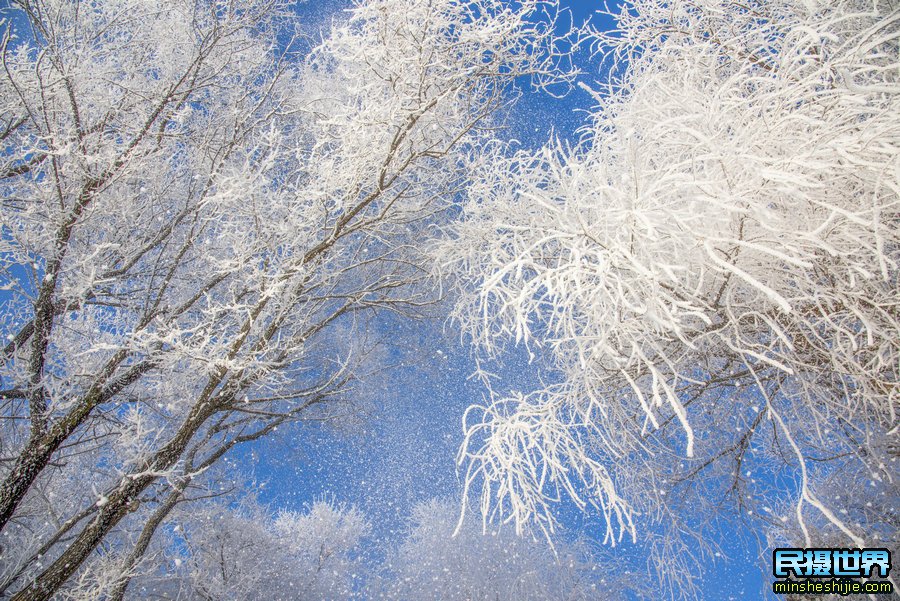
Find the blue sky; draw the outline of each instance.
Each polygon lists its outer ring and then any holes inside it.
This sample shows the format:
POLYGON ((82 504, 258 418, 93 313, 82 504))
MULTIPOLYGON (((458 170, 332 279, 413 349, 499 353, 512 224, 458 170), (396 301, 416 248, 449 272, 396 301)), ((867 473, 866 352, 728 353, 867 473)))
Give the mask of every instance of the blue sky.
MULTIPOLYGON (((456 497, 461 484, 455 458, 462 440, 461 417, 468 404, 481 400, 483 392, 471 375, 474 368, 470 350, 451 325, 440 321, 416 323, 385 315, 377 324, 390 340, 388 356, 398 366, 368 384, 364 394, 372 415, 364 423, 340 430, 311 426, 298 427, 280 433, 276 438, 239 451, 238 464, 251 469, 260 485, 260 499, 277 509, 300 509, 317 499, 325 498, 358 506, 370 517, 373 527, 372 547, 375 558, 380 548, 400 541, 412 505, 436 497, 456 497)), ((760 560, 757 526, 745 516, 731 514, 718 528, 717 537, 723 553, 717 564, 709 566, 702 583, 703 599, 764 598, 771 582, 763 576, 765 555, 760 560)), ((508 136, 531 148, 545 143, 551 131, 563 142, 578 144, 578 133, 593 102, 588 93, 578 87, 561 99, 527 88, 507 121, 508 136)), ((520 351, 512 349, 500 376, 508 387, 527 390, 537 371, 520 351)), ((342 0, 323 0, 299 5, 298 12, 309 16, 311 28, 326 24, 348 3, 342 0)), ((599 536, 600 525, 571 506, 559 507, 560 520, 571 532, 599 536)), ((647 568, 640 547, 619 546, 611 569, 641 573, 647 568)), ((608 18, 594 14, 599 2, 563 2, 578 23, 591 16, 596 26, 611 24, 608 18)), ((584 51, 577 56, 586 84, 598 81, 599 62, 584 51)))

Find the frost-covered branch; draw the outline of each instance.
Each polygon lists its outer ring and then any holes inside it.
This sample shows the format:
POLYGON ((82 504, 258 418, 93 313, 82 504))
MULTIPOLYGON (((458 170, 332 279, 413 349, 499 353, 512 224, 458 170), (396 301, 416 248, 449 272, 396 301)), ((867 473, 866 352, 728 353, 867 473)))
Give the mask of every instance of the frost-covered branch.
POLYGON ((597 42, 618 65, 619 79, 594 93, 598 106, 578 148, 551 144, 537 153, 497 151, 491 160, 477 163, 482 183, 469 190, 464 218, 440 250, 444 272, 461 274, 456 316, 478 347, 482 360, 501 356, 507 344, 519 344, 552 363, 543 388, 523 394, 493 391, 485 405, 472 407, 462 459, 470 482, 482 482, 482 507, 519 522, 552 522, 550 503, 563 494, 581 504, 593 498, 610 521, 607 534, 614 539, 631 528, 630 509, 659 515, 681 482, 703 482, 695 499, 743 481, 741 463, 749 447, 757 457, 772 453, 803 477, 798 489, 779 492, 797 498, 797 515, 816 510, 856 546, 863 531, 840 517, 840 508, 814 495, 812 480, 824 477, 841 462, 823 462, 807 473, 812 456, 845 452, 860 457, 854 469, 885 479, 895 472, 885 442, 897 438, 900 364, 900 233, 897 158, 900 152, 897 12, 884 2, 667 2, 635 0, 622 6, 616 31, 599 34, 597 42), (760 419, 777 421, 777 427, 758 427, 760 419))

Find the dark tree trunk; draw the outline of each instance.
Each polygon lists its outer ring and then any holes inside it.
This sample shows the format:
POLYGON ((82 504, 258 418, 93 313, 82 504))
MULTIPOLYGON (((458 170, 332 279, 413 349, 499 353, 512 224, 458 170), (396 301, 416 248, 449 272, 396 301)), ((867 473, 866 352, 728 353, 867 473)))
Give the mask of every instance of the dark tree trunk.
POLYGON ((0 532, 4 529, 24 497, 35 480, 47 465, 59 447, 87 418, 95 407, 110 400, 124 388, 131 384, 152 367, 154 363, 146 361, 132 367, 113 382, 101 388, 113 371, 127 356, 126 352, 120 351, 106 366, 98 382, 67 416, 52 424, 42 435, 33 433, 25 447, 16 459, 15 463, 0 486, 0 532))
POLYGON ((128 573, 133 569, 144 555, 157 529, 177 504, 183 493, 180 489, 175 489, 153 513, 145 525, 138 540, 122 566, 123 574, 107 597, 107 601, 123 601, 125 593, 131 581, 132 575, 128 573))
POLYGON ((119 487, 106 500, 95 517, 72 542, 63 554, 25 588, 12 597, 12 601, 47 601, 84 562, 110 532, 135 506, 139 495, 158 478, 157 474, 170 469, 179 460, 192 437, 208 418, 216 412, 213 402, 204 401, 198 404, 172 439, 157 452, 142 471, 125 477, 119 487))

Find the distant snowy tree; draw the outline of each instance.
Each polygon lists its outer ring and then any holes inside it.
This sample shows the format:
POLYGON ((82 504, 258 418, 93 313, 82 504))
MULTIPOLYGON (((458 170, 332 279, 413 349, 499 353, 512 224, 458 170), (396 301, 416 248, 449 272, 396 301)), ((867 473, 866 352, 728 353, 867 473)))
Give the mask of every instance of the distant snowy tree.
POLYGON ((483 531, 481 521, 476 515, 470 516, 460 531, 454 534, 458 504, 447 502, 432 501, 418 505, 413 512, 411 530, 399 547, 389 558, 388 575, 380 590, 371 597, 396 601, 543 601, 549 599, 563 599, 575 601, 606 600, 614 598, 609 592, 615 576, 602 573, 583 547, 559 541, 554 550, 543 537, 518 536, 511 528, 483 531))
POLYGON ((178 526, 172 551, 161 571, 134 583, 132 598, 137 599, 167 591, 178 591, 176 599, 193 600, 245 601, 258 600, 284 601, 298 599, 313 601, 345 600, 352 598, 356 578, 361 578, 363 570, 359 560, 359 544, 370 528, 359 510, 342 508, 322 501, 314 503, 305 513, 285 512, 273 516, 270 509, 245 502, 235 509, 215 504, 200 508, 191 507, 175 516, 172 522, 178 526))
POLYGON ((419 244, 468 176, 459 160, 476 146, 516 77, 529 76, 539 83, 567 81, 555 40, 552 7, 539 0, 508 3, 491 0, 374 0, 362 2, 332 27, 318 46, 309 50, 290 2, 194 0, 16 0, 3 8, 0 84, 0 332, 5 340, 1 365, 2 459, 0 466, 0 528, 3 532, 2 587, 18 601, 37 600, 84 590, 84 599, 120 592, 161 525, 197 479, 239 445, 258 439, 295 420, 330 420, 342 414, 367 351, 366 321, 376 309, 413 312, 435 298, 419 244), (93 453, 93 468, 72 458, 93 453), (28 539, 20 548, 4 541, 28 539))
POLYGON ((740 514, 793 521, 805 547, 815 544, 811 523, 826 523, 843 545, 872 545, 874 532, 853 515, 876 485, 896 495, 900 386, 900 23, 896 3, 876 0, 733 2, 726 0, 632 0, 622 4, 618 31, 598 34, 598 44, 622 79, 595 85, 597 105, 581 146, 511 154, 500 148, 481 174, 481 185, 469 190, 463 218, 441 250, 445 271, 462 274, 457 316, 486 357, 498 356, 508 342, 522 344, 552 367, 540 389, 519 393, 498 391, 468 411, 462 460, 468 464, 467 486, 481 486, 481 507, 524 526, 533 520, 545 527, 553 521, 552 503, 566 495, 583 508, 592 504, 607 520, 609 541, 637 535, 636 511, 650 520, 674 526, 653 545, 658 553, 710 551, 701 533, 721 510, 723 495, 740 514), (837 491, 842 472, 861 484, 841 496, 823 495, 822 482, 834 477, 837 491), (791 508, 771 517, 775 501, 788 499, 791 508), (674 539, 691 531, 696 542, 678 547, 674 539))

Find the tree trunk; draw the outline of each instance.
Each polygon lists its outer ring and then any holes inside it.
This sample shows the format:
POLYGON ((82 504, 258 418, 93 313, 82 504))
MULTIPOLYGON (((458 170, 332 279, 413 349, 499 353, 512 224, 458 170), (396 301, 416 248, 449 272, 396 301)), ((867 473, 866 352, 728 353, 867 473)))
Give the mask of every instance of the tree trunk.
POLYGON ((125 593, 133 575, 129 573, 143 556, 147 549, 158 527, 177 504, 184 492, 179 488, 171 493, 162 504, 153 513, 145 525, 134 547, 127 557, 122 567, 122 575, 108 596, 106 601, 123 601, 125 593))
POLYGON ((216 410, 213 403, 205 401, 198 404, 172 439, 156 453, 143 471, 126 476, 119 488, 104 501, 97 515, 59 557, 27 587, 13 596, 12 601, 47 601, 83 563, 109 533, 130 511, 139 495, 158 478, 158 474, 171 468, 179 459, 193 436, 202 425, 216 410))
POLYGON ((152 362, 146 361, 131 368, 118 379, 104 388, 100 387, 112 372, 126 357, 127 353, 119 352, 104 369, 103 377, 86 396, 68 415, 56 422, 45 433, 37 435, 33 433, 25 447, 16 459, 15 463, 0 486, 0 533, 4 529, 34 481, 47 465, 58 448, 84 421, 96 406, 108 401, 124 388, 133 382, 153 366, 152 362))
POLYGON ((49 432, 42 436, 32 436, 23 450, 16 459, 10 471, 0 486, 0 531, 3 530, 34 481, 49 462, 53 454, 61 443, 71 432, 60 428, 61 424, 57 424, 49 432))

